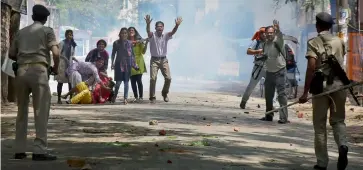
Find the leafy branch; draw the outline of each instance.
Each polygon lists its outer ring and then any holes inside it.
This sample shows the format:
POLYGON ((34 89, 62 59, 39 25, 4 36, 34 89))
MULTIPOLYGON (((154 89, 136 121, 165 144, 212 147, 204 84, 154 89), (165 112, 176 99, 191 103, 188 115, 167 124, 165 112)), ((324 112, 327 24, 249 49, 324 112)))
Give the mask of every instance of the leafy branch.
POLYGON ((101 34, 110 27, 114 26, 117 22, 117 17, 120 12, 122 5, 122 1, 118 0, 107 0, 107 2, 103 0, 53 0, 54 4, 60 11, 60 21, 62 25, 68 25, 76 27, 80 29, 90 30, 97 34, 101 34))

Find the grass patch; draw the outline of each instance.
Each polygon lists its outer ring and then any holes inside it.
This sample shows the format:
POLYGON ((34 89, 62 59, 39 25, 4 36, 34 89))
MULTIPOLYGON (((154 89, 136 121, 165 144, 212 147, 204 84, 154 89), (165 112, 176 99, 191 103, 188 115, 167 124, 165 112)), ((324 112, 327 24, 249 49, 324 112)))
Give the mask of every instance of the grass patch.
POLYGON ((179 138, 176 136, 167 136, 167 138, 173 140, 179 138))
POLYGON ((189 146, 195 146, 199 147, 206 146, 210 146, 210 143, 206 141, 196 141, 191 143, 190 142, 189 146))
POLYGON ((206 138, 219 138, 217 136, 209 135, 204 135, 201 137, 206 138))

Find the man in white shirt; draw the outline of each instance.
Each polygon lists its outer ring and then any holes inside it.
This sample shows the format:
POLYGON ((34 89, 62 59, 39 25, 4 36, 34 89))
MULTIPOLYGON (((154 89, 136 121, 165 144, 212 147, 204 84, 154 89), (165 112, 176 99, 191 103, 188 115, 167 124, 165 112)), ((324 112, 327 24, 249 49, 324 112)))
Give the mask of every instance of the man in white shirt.
POLYGON ((164 27, 164 23, 161 21, 156 22, 155 27, 155 32, 150 32, 150 24, 152 20, 150 15, 146 15, 145 20, 147 25, 146 30, 149 38, 151 59, 150 60, 150 99, 151 103, 155 103, 156 99, 155 94, 155 89, 158 71, 160 69, 163 75, 165 80, 164 85, 162 91, 162 95, 165 102, 169 101, 168 95, 171 82, 170 70, 167 57, 167 46, 168 42, 176 32, 178 28, 182 21, 182 17, 178 17, 175 21, 175 26, 172 31, 165 34, 163 34, 164 27))

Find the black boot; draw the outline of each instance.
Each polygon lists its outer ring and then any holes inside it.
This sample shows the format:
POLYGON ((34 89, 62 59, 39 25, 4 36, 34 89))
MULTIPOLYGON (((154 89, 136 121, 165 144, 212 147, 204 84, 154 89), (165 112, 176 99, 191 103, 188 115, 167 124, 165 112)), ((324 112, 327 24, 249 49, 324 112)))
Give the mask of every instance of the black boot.
POLYGON ((16 153, 15 152, 14 159, 23 159, 27 157, 26 153, 16 153))
POLYGON ((273 116, 271 115, 264 115, 266 116, 258 120, 265 121, 273 121, 273 116))
POLYGON ((315 165, 314 168, 314 170, 327 170, 327 168, 325 167, 320 167, 322 166, 315 165))
POLYGON ((278 120, 278 123, 281 124, 287 124, 291 122, 287 120, 286 120, 278 120))
POLYGON ((57 160, 57 157, 53 155, 49 154, 32 154, 32 160, 35 161, 48 161, 57 160))
POLYGON ((246 102, 242 101, 241 100, 240 107, 241 109, 245 109, 246 105, 246 102))
POLYGON ((169 102, 169 99, 167 94, 163 95, 164 102, 169 102))
POLYGON ((348 159, 347 155, 348 151, 348 147, 344 145, 343 145, 339 147, 339 154, 337 166, 337 170, 345 170, 348 164, 348 159))
POLYGON ((62 90, 63 84, 64 83, 58 83, 57 86, 57 91, 58 101, 57 102, 58 104, 62 104, 61 97, 62 90))
POLYGON ((149 99, 151 104, 155 104, 156 102, 156 98, 154 97, 150 97, 149 99))

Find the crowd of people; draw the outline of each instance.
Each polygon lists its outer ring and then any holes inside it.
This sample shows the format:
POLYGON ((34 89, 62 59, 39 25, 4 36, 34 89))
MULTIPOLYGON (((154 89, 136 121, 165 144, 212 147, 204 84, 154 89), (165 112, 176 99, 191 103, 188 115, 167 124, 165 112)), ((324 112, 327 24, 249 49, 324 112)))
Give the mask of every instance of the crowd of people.
POLYGON ((155 90, 156 78, 159 68, 165 78, 165 82, 162 93, 165 102, 169 102, 168 94, 171 81, 170 71, 167 58, 167 43, 176 32, 178 27, 182 23, 182 18, 177 18, 175 22, 176 25, 172 31, 164 34, 164 23, 160 21, 156 22, 155 26, 156 32, 150 32, 150 24, 152 20, 149 15, 145 17, 147 25, 147 31, 148 37, 143 39, 135 27, 121 28, 119 35, 119 39, 113 43, 111 57, 105 49, 107 45, 106 41, 101 39, 96 43, 97 47, 89 52, 84 61, 79 61, 74 57, 76 44, 73 38, 73 30, 65 30, 65 39, 59 43, 60 56, 60 60, 55 78, 58 82, 57 89, 58 103, 62 105, 62 99, 68 99, 65 103, 74 104, 101 104, 107 102, 115 103, 120 86, 122 82, 124 83, 123 100, 122 104, 128 104, 129 81, 131 80, 131 85, 134 96, 133 102, 139 102, 143 101, 143 89, 142 76, 147 70, 143 55, 146 53, 148 44, 150 43, 151 62, 150 67, 150 95, 149 100, 155 104, 155 90), (107 74, 108 64, 109 59, 111 59, 111 69, 115 71, 113 78, 107 74), (66 94, 62 95, 63 83, 68 83, 69 90, 66 94))
MULTIPOLYGON (((287 95, 285 89, 287 66, 287 53, 283 47, 284 42, 282 33, 281 33, 278 21, 274 20, 272 26, 261 27, 252 38, 254 41, 247 50, 247 55, 253 55, 255 59, 250 81, 245 91, 240 104, 241 109, 245 109, 248 100, 253 90, 262 77, 266 78, 264 84, 265 90, 266 113, 271 112, 259 120, 266 121, 273 121, 273 99, 276 90, 278 101, 280 106, 287 106, 287 95)), ((331 65, 327 61, 335 60, 337 65, 343 68, 344 55, 346 54, 346 50, 344 42, 338 37, 333 35, 330 31, 334 23, 332 16, 324 11, 316 15, 316 27, 318 36, 309 40, 306 55, 308 62, 306 73, 305 84, 303 93, 299 100, 300 104, 308 101, 308 94, 316 95, 326 91, 339 88, 342 84, 341 78, 336 74, 331 65)), ((347 95, 346 90, 341 90, 323 96, 312 99, 313 116, 315 154, 317 158, 317 163, 313 168, 317 170, 327 170, 329 159, 327 147, 327 135, 326 126, 328 110, 330 111, 330 115, 329 122, 332 127, 339 154, 337 165, 337 170, 345 170, 348 163, 348 149, 346 135, 345 112, 345 106, 347 95)), ((284 124, 289 123, 287 107, 282 107, 279 111, 279 117, 278 124, 284 124)))
POLYGON ((150 31, 150 26, 152 19, 148 14, 145 18, 147 25, 146 31, 148 38, 142 38, 135 27, 121 28, 119 35, 119 39, 113 42, 111 58, 105 49, 107 45, 106 41, 101 39, 96 43, 97 47, 89 52, 84 61, 80 61, 75 58, 75 50, 77 45, 74 40, 72 30, 65 30, 65 39, 58 43, 56 37, 52 28, 44 26, 50 14, 47 8, 42 5, 34 5, 32 16, 34 23, 20 30, 14 39, 9 52, 9 58, 16 61, 13 65, 13 69, 16 76, 16 82, 18 102, 18 112, 16 126, 16 133, 15 146, 16 150, 15 159, 22 159, 26 157, 25 151, 26 145, 28 106, 30 92, 32 96, 35 118, 36 137, 34 144, 33 160, 55 160, 56 156, 47 153, 47 126, 51 97, 49 83, 50 74, 55 74, 54 79, 58 82, 57 87, 58 104, 62 104, 62 99, 66 99, 66 103, 71 104, 101 104, 107 102, 115 103, 120 86, 123 81, 124 84, 123 103, 128 105, 128 100, 129 80, 131 80, 131 85, 135 98, 134 102, 142 101, 144 96, 143 91, 142 75, 147 71, 143 55, 145 54, 148 44, 150 44, 151 61, 150 68, 150 90, 149 99, 151 103, 155 103, 156 99, 155 92, 155 87, 158 70, 160 69, 165 79, 162 95, 165 102, 169 101, 168 95, 171 82, 170 70, 167 57, 167 45, 169 41, 177 31, 179 26, 182 22, 182 18, 175 19, 175 26, 171 32, 164 33, 164 23, 160 21, 156 22, 155 27, 155 32, 150 31), (114 76, 110 75, 106 72, 109 66, 114 71, 114 76), (62 92, 63 84, 68 84, 68 92, 62 92), (54 65, 50 66, 51 57, 50 52, 52 53, 54 65), (111 64, 109 65, 109 59, 111 59, 111 64))
MULTIPOLYGON (((121 83, 124 82, 124 90, 123 103, 128 104, 129 79, 137 102, 143 100, 142 74, 146 72, 146 67, 143 56, 149 42, 151 55, 150 70, 150 88, 149 100, 155 104, 155 86, 159 68, 165 78, 162 95, 165 102, 169 101, 168 95, 171 82, 170 70, 167 55, 167 43, 177 31, 179 26, 182 22, 182 18, 176 18, 175 25, 172 31, 164 34, 164 22, 158 21, 155 25, 155 32, 150 31, 151 18, 148 14, 145 18, 146 24, 147 38, 143 39, 134 27, 122 28, 119 33, 119 39, 113 43, 111 58, 111 67, 114 71, 113 79, 107 72, 109 56, 105 48, 108 44, 103 40, 98 40, 96 49, 91 50, 84 61, 79 61, 73 56, 76 45, 73 39, 73 34, 71 30, 65 32, 66 39, 58 43, 52 29, 44 26, 50 14, 46 7, 36 4, 33 8, 33 24, 20 30, 16 36, 9 52, 9 57, 15 60, 14 70, 16 74, 18 102, 18 113, 16 122, 15 155, 16 160, 26 158, 27 118, 28 114, 29 94, 32 93, 36 134, 32 160, 54 160, 58 157, 47 153, 47 127, 51 97, 49 85, 49 76, 51 72, 56 74, 55 78, 58 82, 58 103, 61 103, 61 99, 71 97, 66 103, 79 104, 104 103, 108 101, 115 102, 121 83), (62 85, 67 82, 70 90, 62 96, 62 85), (53 54, 54 66, 50 68, 50 50, 53 54)), ((265 89, 266 111, 272 111, 275 91, 277 91, 280 106, 287 106, 287 97, 285 91, 286 66, 283 35, 280 30, 279 22, 275 19, 272 25, 260 29, 254 38, 256 40, 246 53, 255 56, 255 66, 252 72, 251 81, 239 106, 244 109, 251 91, 261 77, 265 77, 265 89)), ((330 123, 333 128, 334 136, 339 149, 338 170, 344 170, 348 164, 345 119, 345 111, 346 91, 338 91, 322 97, 313 99, 313 122, 315 133, 315 151, 317 159, 317 164, 313 169, 326 170, 328 162, 326 122, 328 109, 330 109, 330 123)), ((304 91, 303 95, 298 100, 302 103, 306 103, 309 90, 316 88, 311 86, 311 82, 316 80, 316 71, 322 70, 322 74, 328 72, 329 65, 324 63, 328 56, 335 56, 341 65, 345 52, 345 47, 341 40, 329 32, 334 22, 329 14, 322 12, 316 16, 316 25, 318 36, 308 41, 308 47, 306 55, 308 62, 304 91)), ((288 109, 280 109, 278 123, 283 124, 289 123, 288 109)), ((341 85, 335 78, 333 84, 321 85, 326 90, 341 85)), ((274 114, 267 114, 260 120, 265 121, 272 121, 274 114)), ((325 83, 323 77, 321 83, 325 83)))

